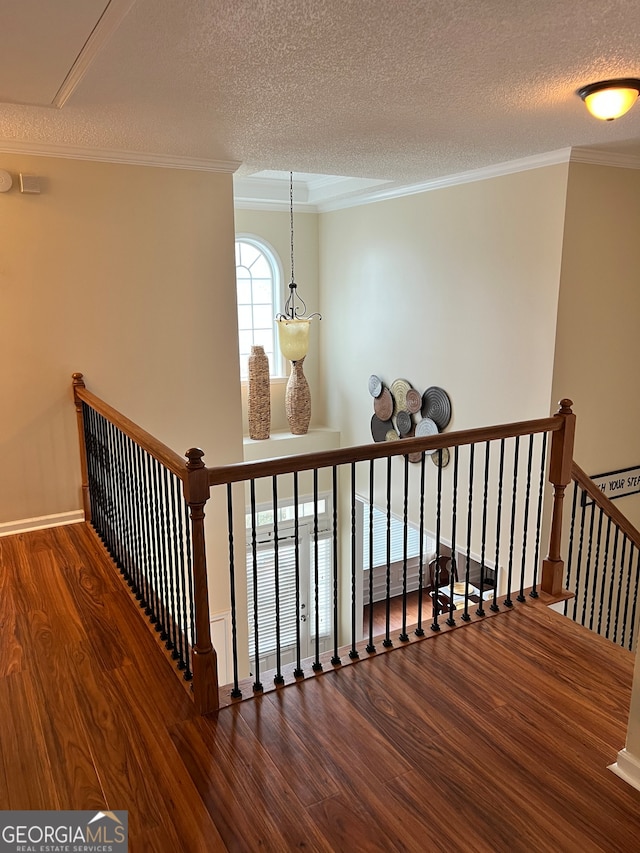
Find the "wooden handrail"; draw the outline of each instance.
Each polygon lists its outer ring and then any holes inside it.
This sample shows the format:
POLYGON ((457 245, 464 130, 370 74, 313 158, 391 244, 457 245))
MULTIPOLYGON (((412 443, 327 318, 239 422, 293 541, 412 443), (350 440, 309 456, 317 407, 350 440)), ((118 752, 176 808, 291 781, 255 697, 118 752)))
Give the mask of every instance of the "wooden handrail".
POLYGON ((211 486, 244 481, 282 474, 311 470, 351 463, 438 449, 544 432, 553 432, 562 428, 562 422, 554 416, 547 418, 478 428, 462 431, 445 433, 425 438, 409 438, 394 442, 383 442, 342 448, 334 450, 280 457, 256 462, 247 462, 209 468, 209 482, 211 486))
POLYGON ((82 373, 75 373, 74 378, 74 398, 76 402, 81 401, 86 403, 109 421, 184 482, 187 477, 186 460, 174 451, 122 414, 86 389, 82 373))
POLYGON ((588 475, 573 461, 572 468, 572 478, 589 496, 631 541, 640 550, 640 531, 626 518, 609 498, 602 492, 588 475))

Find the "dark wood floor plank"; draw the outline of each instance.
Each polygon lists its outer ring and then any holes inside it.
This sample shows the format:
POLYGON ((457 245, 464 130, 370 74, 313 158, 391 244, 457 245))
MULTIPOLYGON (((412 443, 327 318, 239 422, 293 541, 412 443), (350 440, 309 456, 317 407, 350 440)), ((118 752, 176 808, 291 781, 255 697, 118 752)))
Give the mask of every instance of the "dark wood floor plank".
MULTIPOLYGON (((146 679, 131 666, 110 672, 122 709, 128 716, 133 733, 139 742, 140 765, 151 794, 155 798, 162 816, 162 827, 144 834, 150 838, 162 837, 162 829, 172 830, 180 840, 181 846, 171 847, 172 853, 178 853, 184 847, 184 853, 207 853, 225 848, 216 826, 197 791, 168 730, 170 722, 184 719, 183 713, 171 719, 165 712, 166 706, 162 699, 167 684, 171 684, 181 698, 185 694, 173 683, 174 673, 164 672, 164 680, 146 679)), ((138 797, 135 797, 130 808, 140 809, 138 797)), ((196 716, 193 707, 191 717, 196 716)))
POLYGON ((96 772, 92 750, 75 696, 74 679, 75 663, 86 656, 87 641, 80 642, 71 628, 68 635, 59 625, 54 629, 46 614, 38 611, 19 615, 20 635, 23 639, 29 666, 28 672, 32 675, 39 716, 55 781, 57 795, 62 809, 92 808, 104 808, 107 804, 96 772))
MULTIPOLYGON (((226 848, 233 853, 260 850, 276 853, 290 849, 288 841, 275 821, 264 806, 262 798, 263 792, 256 787, 252 780, 252 767, 228 759, 230 745, 236 743, 238 738, 246 735, 233 736, 229 742, 226 737, 220 738, 220 749, 216 748, 215 737, 217 720, 212 719, 205 728, 199 721, 187 721, 177 724, 172 731, 177 750, 188 771, 199 794, 213 818, 226 848)), ((239 717, 231 710, 232 729, 239 717)))
POLYGON ((15 628, 0 632, 0 808, 126 808, 130 815, 132 853, 199 853, 271 851, 446 851, 452 853, 640 852, 640 795, 605 768, 624 744, 634 657, 545 608, 526 605, 419 643, 240 704, 204 719, 196 716, 193 703, 102 548, 84 524, 0 540, 0 593, 13 602, 1 613, 14 612, 15 628))
POLYGON ((53 809, 58 808, 58 795, 42 728, 39 724, 37 701, 29 673, 16 673, 0 680, 0 719, 2 723, 0 730, 0 760, 2 767, 0 774, 0 809, 53 809))
POLYGON ((339 791, 326 766, 318 761, 317 752, 312 743, 308 743, 297 735, 288 724, 282 710, 282 704, 285 700, 284 691, 278 691, 272 696, 270 701, 264 697, 259 697, 255 701, 245 702, 238 706, 238 712, 262 745, 267 751, 276 765, 286 776, 287 781, 293 792, 303 805, 307 806, 333 796, 339 791))
POLYGON ((17 634, 17 608, 15 598, 15 590, 16 554, 12 542, 13 537, 0 539, 0 678, 23 670, 23 650, 17 634))

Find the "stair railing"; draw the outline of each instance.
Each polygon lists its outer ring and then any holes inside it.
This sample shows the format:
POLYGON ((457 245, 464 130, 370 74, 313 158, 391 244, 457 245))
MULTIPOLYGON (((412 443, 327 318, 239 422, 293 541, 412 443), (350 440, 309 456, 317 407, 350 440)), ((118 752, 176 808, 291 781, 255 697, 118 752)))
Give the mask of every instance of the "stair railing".
POLYGON ((568 530, 567 567, 565 582, 566 590, 573 593, 573 599, 565 602, 565 614, 583 626, 630 650, 634 650, 637 639, 637 599, 640 576, 640 533, 579 466, 573 462, 571 472, 574 489, 570 516, 567 521, 568 530))
POLYGON ((564 491, 570 480, 575 420, 569 400, 562 400, 559 413, 549 418, 282 458, 206 468, 201 450, 192 448, 184 459, 86 389, 82 374, 73 374, 73 387, 80 439, 83 501, 86 516, 192 689, 196 707, 202 715, 234 700, 279 686, 322 671, 425 636, 425 626, 433 633, 488 616, 543 593, 561 594, 564 568, 560 547, 564 491), (218 687, 217 656, 211 642, 204 513, 212 488, 224 489, 227 504, 233 681, 221 695, 218 687), (386 526, 387 556, 383 570, 383 631, 376 634, 373 622, 372 552, 362 555, 358 537, 359 503, 365 499, 369 508, 359 523, 369 525, 369 543, 374 541, 374 506, 382 507, 386 526), (390 529, 397 514, 405 530, 398 582, 401 588, 402 626, 395 634, 390 625, 390 529), (261 634, 257 616, 263 594, 272 610, 273 660, 265 686, 260 672, 261 634), (542 517, 548 470, 553 492, 549 554, 540 560, 542 517), (302 611, 300 531, 307 525, 309 607, 302 611), (284 661, 282 627, 285 611, 293 609, 296 626, 291 661, 284 661), (278 531, 284 493, 292 495, 289 519, 294 531, 285 545, 278 531), (362 592, 362 568, 369 565, 369 624, 356 605, 356 594, 362 592), (408 553, 409 518, 418 532, 417 575, 412 578, 408 553), (301 653, 300 633, 303 622, 310 623, 311 656, 305 661, 301 653), (279 597, 286 569, 296 587, 287 601, 279 597), (449 553, 455 569, 446 579, 441 573, 441 556, 449 553), (452 461, 445 485, 444 464, 435 464, 446 449, 452 461), (320 529, 320 504, 327 493, 327 527, 320 529), (260 541, 260 519, 270 517, 270 535, 260 541), (321 606, 325 607, 327 646, 321 647, 321 606), (418 596, 417 613, 409 618, 408 603, 411 594, 418 596), (260 574, 265 558, 272 568, 266 577, 260 574), (426 554, 426 541, 433 543, 434 554, 426 554), (327 565, 322 592, 322 558, 327 565), (435 568, 432 579, 427 571, 430 561, 435 568), (252 646, 251 675, 246 671, 252 646))

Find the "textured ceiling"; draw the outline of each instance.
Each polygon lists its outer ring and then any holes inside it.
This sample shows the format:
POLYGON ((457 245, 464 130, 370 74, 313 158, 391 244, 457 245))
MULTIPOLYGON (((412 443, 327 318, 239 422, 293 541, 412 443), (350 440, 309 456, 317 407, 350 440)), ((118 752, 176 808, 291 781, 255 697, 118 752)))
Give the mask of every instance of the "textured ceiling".
MULTIPOLYGON (((3 140, 242 163, 241 175, 266 170, 282 170, 410 182, 426 180, 573 146, 602 145, 637 155, 640 147, 640 105, 619 121, 602 124, 589 116, 574 92, 582 84, 615 76, 640 76, 640 4, 635 0, 487 0, 188 0, 137 0, 96 56, 61 109, 0 103, 0 148, 3 140)), ((41 69, 42 48, 24 36, 14 0, 0 0, 3 42, 23 45, 22 61, 41 69)), ((68 0, 28 0, 34 15, 64 10, 68 0)), ((11 75, 0 66, 0 93, 13 101, 11 75)))

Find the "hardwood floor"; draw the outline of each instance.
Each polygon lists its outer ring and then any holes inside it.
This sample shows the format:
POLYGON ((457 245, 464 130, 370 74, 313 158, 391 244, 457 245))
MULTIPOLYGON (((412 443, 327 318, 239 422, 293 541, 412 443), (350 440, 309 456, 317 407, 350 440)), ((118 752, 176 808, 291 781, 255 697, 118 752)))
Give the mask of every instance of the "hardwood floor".
POLYGON ((634 656, 544 608, 525 605, 483 621, 222 710, 218 715, 200 719, 119 578, 83 524, 0 539, 0 809, 128 809, 131 852, 280 851, 509 851, 640 852, 640 795, 606 769, 624 744, 634 656))

